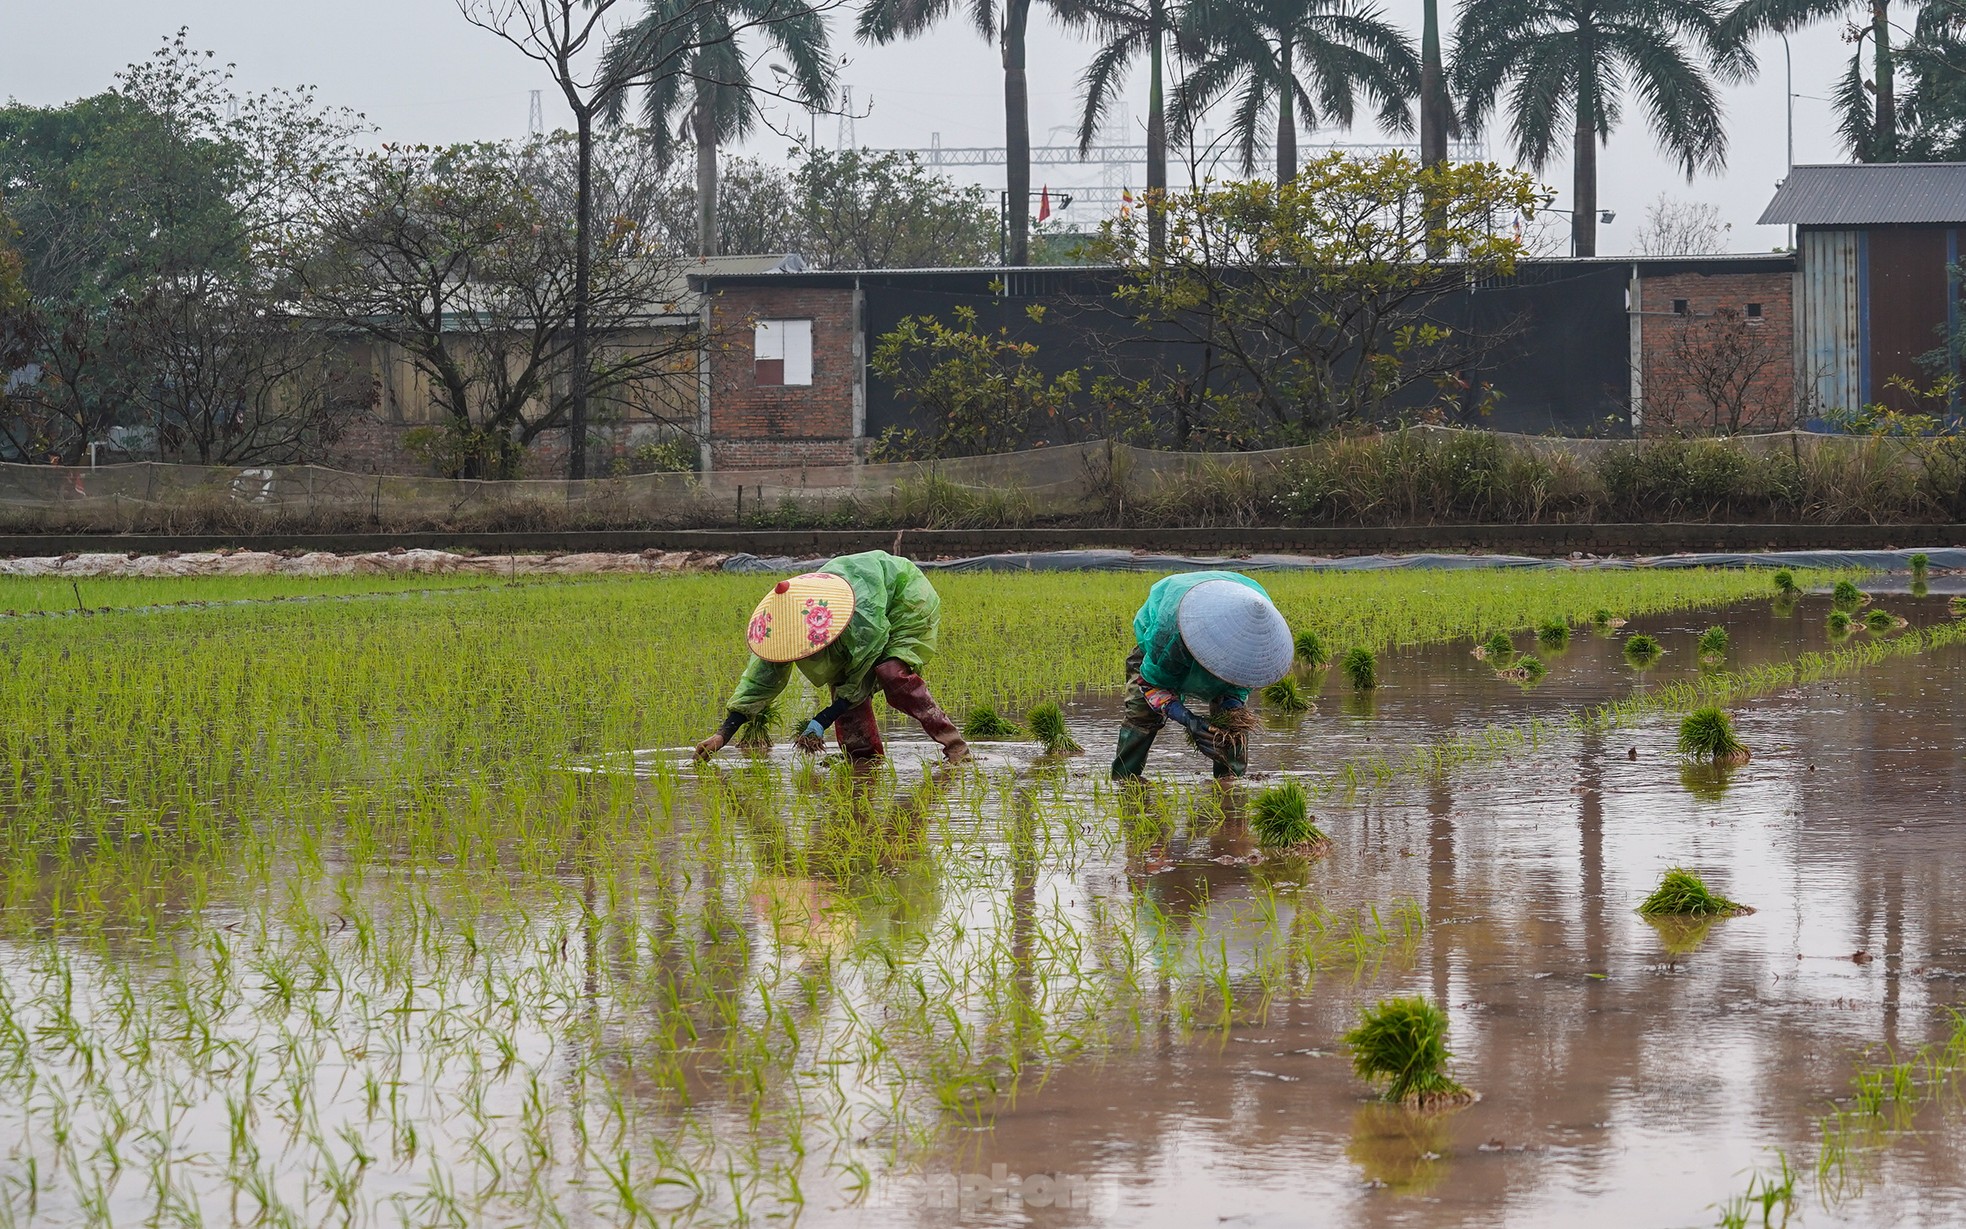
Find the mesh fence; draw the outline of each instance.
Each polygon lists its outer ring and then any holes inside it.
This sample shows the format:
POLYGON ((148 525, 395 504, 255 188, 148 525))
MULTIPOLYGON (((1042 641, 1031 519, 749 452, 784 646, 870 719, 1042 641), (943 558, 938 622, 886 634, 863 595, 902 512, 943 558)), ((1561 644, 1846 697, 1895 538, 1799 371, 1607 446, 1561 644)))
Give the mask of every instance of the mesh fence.
MULTIPOLYGON (((791 506, 809 512, 858 510, 942 488, 980 497, 1012 496, 1033 509, 1070 514, 1146 499, 1199 479, 1236 475, 1254 483, 1289 476, 1317 457, 1331 459, 1330 443, 1243 453, 1163 452, 1104 440, 1013 453, 908 463, 635 475, 585 480, 476 480, 350 473, 314 466, 203 466, 148 462, 87 468, 0 464, 0 527, 18 529, 249 530, 255 527, 375 528, 729 524, 791 506)), ((1632 449, 1632 442, 1480 433, 1524 454, 1588 465, 1609 449, 1632 449)), ((1791 432, 1734 438, 1728 445, 1752 452, 1815 455, 1822 450, 1876 445, 1844 436, 1791 432)), ((1461 429, 1418 427, 1399 434, 1416 449, 1447 441, 1461 429)))

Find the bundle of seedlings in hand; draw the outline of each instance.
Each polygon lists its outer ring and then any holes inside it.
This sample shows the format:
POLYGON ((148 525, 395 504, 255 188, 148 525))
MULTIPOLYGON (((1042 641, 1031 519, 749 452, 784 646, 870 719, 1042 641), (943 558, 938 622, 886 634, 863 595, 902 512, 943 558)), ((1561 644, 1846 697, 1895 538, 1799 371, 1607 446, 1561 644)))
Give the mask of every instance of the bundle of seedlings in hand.
POLYGON ((1309 853, 1329 844, 1329 839, 1317 826, 1308 809, 1308 796, 1302 785, 1295 781, 1287 781, 1262 791, 1252 802, 1251 823, 1262 846, 1272 850, 1287 850, 1309 853))
POLYGON ((773 745, 772 728, 780 716, 780 702, 774 699, 741 725, 735 737, 735 743, 742 750, 769 751, 773 745))
POLYGON ((1558 650, 1568 646, 1571 633, 1570 625, 1565 621, 1558 619, 1549 619, 1538 626, 1537 638, 1540 645, 1547 649, 1558 650))
POLYGON ((1729 651, 1730 643, 1729 633, 1724 627, 1714 626, 1703 631, 1698 641, 1698 653, 1704 659, 1723 659, 1729 651))
POLYGON ((1751 908, 1717 895, 1710 890, 1699 875, 1684 867, 1675 867, 1668 870, 1659 886, 1637 909, 1640 914, 1650 916, 1736 916, 1754 912, 1751 908))
POLYGON ((1738 740, 1729 718, 1720 708, 1710 706, 1695 710, 1682 720, 1678 741, 1678 752, 1693 759, 1721 764, 1736 764, 1749 762, 1751 752, 1738 740))
POLYGON ((1655 638, 1642 633, 1630 637, 1624 642, 1623 654, 1628 663, 1642 668, 1655 662, 1663 651, 1655 638))
POLYGON ((1077 755, 1083 753, 1083 747, 1070 735, 1061 708, 1054 702, 1046 701, 1032 708, 1027 715, 1027 724, 1047 755, 1077 755))
POLYGON ((1852 581, 1845 579, 1837 582, 1833 590, 1833 602, 1839 610, 1853 610, 1867 601, 1867 597, 1852 581))
POLYGON ((1348 651, 1342 661, 1341 668, 1351 686, 1358 691, 1368 691, 1376 688, 1376 658, 1371 651, 1361 646, 1348 651))
POLYGON ((1342 1043, 1352 1052, 1354 1072, 1369 1083, 1385 1083, 1384 1099, 1424 1108, 1469 1103, 1474 1097, 1446 1073, 1446 1061, 1451 1055, 1445 1044, 1448 1022, 1444 1012, 1422 997, 1389 999, 1361 1012, 1361 1022, 1343 1036, 1342 1043))
POLYGON ((1329 651, 1314 631, 1305 630, 1297 633, 1295 637, 1295 656, 1298 662, 1307 669, 1315 670, 1323 667, 1329 661, 1329 651))
POLYGON ((1475 655, 1481 659, 1505 662, 1513 658, 1515 650, 1511 639, 1505 632, 1497 631, 1478 647, 1475 655))
POLYGON ((1016 724, 1005 718, 989 705, 976 705, 969 710, 963 726, 963 734, 966 739, 977 740, 1005 739, 1017 737, 1023 732, 1016 724))
POLYGON ((1547 667, 1539 658, 1530 654, 1525 654, 1516 659, 1513 665, 1497 670, 1497 677, 1521 683, 1532 684, 1540 681, 1547 673, 1547 667))
POLYGON ((1774 585, 1780 594, 1792 596, 1799 592, 1799 587, 1793 573, 1785 568, 1774 572, 1773 581, 1774 585))
POLYGON ((1266 704, 1283 713, 1302 713, 1312 706, 1297 678, 1287 675, 1262 689, 1262 695, 1266 704))

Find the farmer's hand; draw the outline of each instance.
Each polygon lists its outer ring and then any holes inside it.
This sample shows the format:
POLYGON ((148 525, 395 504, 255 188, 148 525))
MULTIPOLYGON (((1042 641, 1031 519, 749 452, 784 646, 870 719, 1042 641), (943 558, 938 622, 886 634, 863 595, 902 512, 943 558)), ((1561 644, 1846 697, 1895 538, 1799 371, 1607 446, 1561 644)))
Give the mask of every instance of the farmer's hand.
POLYGON ((726 737, 720 732, 714 734, 695 745, 694 751, 696 760, 707 760, 726 745, 726 737))
POLYGON ((796 750, 809 755, 821 753, 824 748, 824 727, 816 720, 809 720, 804 728, 793 740, 793 745, 796 750))

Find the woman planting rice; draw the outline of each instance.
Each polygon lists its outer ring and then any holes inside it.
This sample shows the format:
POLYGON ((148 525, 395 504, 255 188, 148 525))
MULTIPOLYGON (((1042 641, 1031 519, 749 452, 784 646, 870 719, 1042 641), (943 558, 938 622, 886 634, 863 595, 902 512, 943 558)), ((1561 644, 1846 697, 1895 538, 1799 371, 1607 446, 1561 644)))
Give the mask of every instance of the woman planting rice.
POLYGON ((1164 578, 1152 587, 1133 624, 1137 644, 1126 662, 1125 717, 1111 774, 1115 780, 1141 777, 1156 734, 1171 719, 1188 729, 1194 746, 1213 762, 1216 777, 1241 776, 1246 772, 1247 731, 1253 723, 1246 708, 1249 690, 1273 684, 1289 671, 1294 650, 1290 630, 1261 585, 1246 576, 1226 571, 1204 571, 1164 578), (1211 713, 1206 720, 1187 708, 1186 700, 1208 700, 1211 713))
POLYGON ((938 596, 916 564, 880 550, 831 559, 817 571, 778 582, 756 608, 746 631, 753 656, 728 703, 728 712, 720 731, 695 746, 699 758, 710 756, 727 744, 743 723, 770 704, 790 682, 794 666, 816 687, 830 688, 831 703, 808 722, 793 744, 808 754, 821 750, 826 728, 834 727, 839 745, 851 760, 865 760, 885 754, 871 702, 878 690, 890 706, 916 720, 952 762, 967 757, 968 746, 947 714, 936 704, 918 672, 935 654, 940 605, 938 596))

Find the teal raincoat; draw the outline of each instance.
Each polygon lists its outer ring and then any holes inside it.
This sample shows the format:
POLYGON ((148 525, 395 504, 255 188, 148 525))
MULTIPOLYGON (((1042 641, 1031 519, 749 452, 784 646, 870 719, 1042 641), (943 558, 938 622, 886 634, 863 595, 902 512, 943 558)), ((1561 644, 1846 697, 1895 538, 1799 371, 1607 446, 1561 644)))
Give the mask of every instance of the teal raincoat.
POLYGON ((1181 696, 1213 701, 1227 696, 1246 703, 1249 689, 1227 683, 1206 671, 1190 654, 1179 632, 1177 613, 1182 599, 1195 585, 1214 580, 1228 580, 1245 585, 1268 599, 1267 591, 1253 579, 1230 571, 1199 571, 1169 576, 1155 583, 1132 623, 1137 642, 1144 655, 1139 674, 1149 686, 1171 691, 1181 696))
POLYGON ((855 609, 842 635, 819 653, 792 663, 770 663, 753 655, 726 707, 733 713, 754 717, 786 688, 795 669, 817 688, 830 689, 834 698, 856 704, 873 696, 872 669, 883 658, 896 658, 918 673, 936 654, 940 599, 920 569, 912 562, 879 550, 834 558, 815 570, 844 577, 854 591, 855 609))

